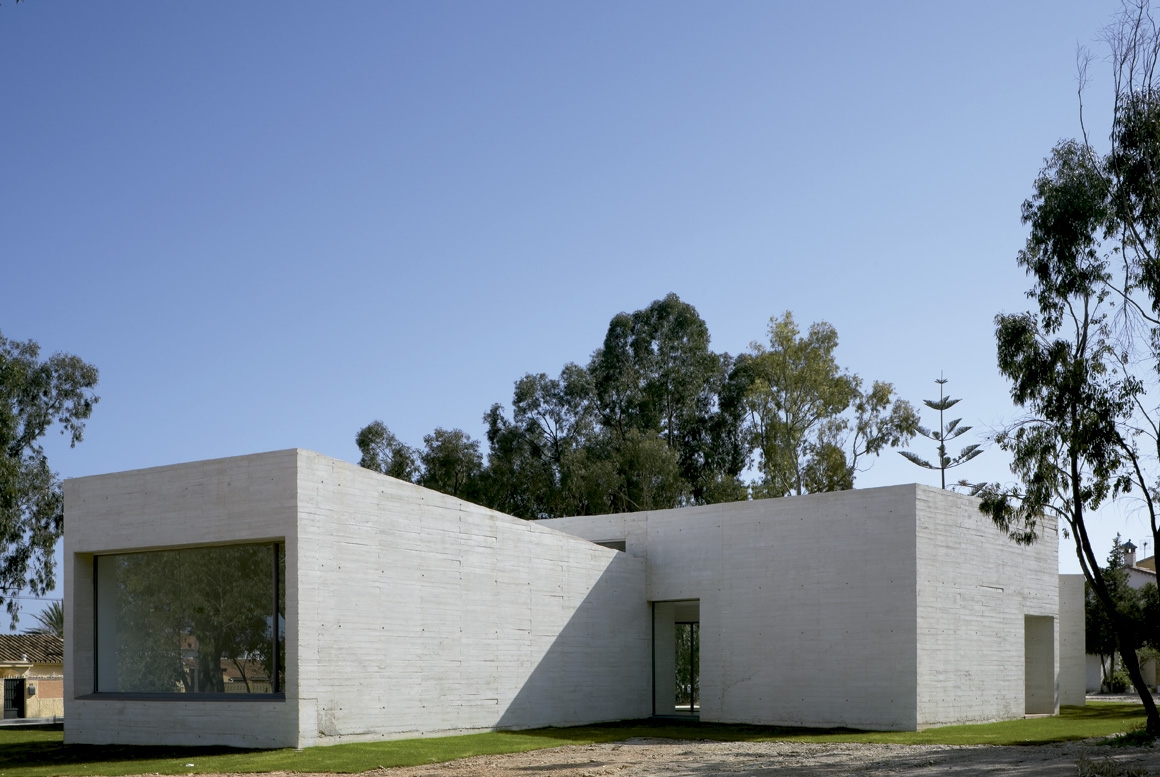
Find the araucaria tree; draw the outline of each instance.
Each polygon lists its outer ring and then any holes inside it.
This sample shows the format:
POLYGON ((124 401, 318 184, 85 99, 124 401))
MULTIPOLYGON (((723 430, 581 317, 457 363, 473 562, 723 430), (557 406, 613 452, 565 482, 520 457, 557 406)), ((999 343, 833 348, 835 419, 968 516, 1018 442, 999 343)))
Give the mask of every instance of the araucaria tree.
POLYGON ((63 502, 59 477, 52 471, 40 440, 55 422, 73 446, 82 441, 85 424, 99 398, 93 392, 98 380, 98 369, 72 355, 58 353, 41 362, 37 343, 8 340, 0 334, 0 513, 0 598, 14 623, 18 620, 19 600, 13 596, 25 588, 40 596, 56 586, 52 552, 63 531, 63 502))
POLYGON ((922 426, 917 427, 918 434, 937 443, 938 463, 932 463, 911 451, 899 451, 900 455, 918 466, 928 469, 940 471, 942 489, 946 489, 946 471, 968 462, 982 453, 981 445, 971 444, 964 447, 957 456, 952 457, 947 454, 946 443, 961 436, 970 430, 971 426, 961 425, 962 418, 954 419, 948 423, 944 423, 944 412, 958 403, 961 399, 953 399, 943 393, 943 386, 949 381, 941 377, 935 381, 940 386, 940 396, 938 400, 922 400, 928 408, 939 411, 939 426, 937 430, 931 430, 922 426))
MULTIPOLYGON (((1160 426, 1156 390, 1160 367, 1160 86, 1156 79, 1160 39, 1147 2, 1127 3, 1104 37, 1110 46, 1115 95, 1108 151, 1098 151, 1081 122, 1082 137, 1058 143, 1047 160, 1022 211, 1031 234, 1017 259, 1033 282, 1027 295, 1037 303, 1034 311, 996 317, 999 368, 1012 383, 1012 398, 1027 414, 997 438, 998 445, 1012 454, 1017 486, 990 485, 982 490, 982 508, 1019 541, 1035 541, 1041 521, 1058 519, 1072 539, 1079 562, 1095 596, 1105 610, 1126 670, 1146 709, 1149 734, 1160 737, 1160 715, 1143 681, 1136 655, 1140 639, 1129 618, 1117 605, 1113 582, 1101 569, 1088 537, 1087 522, 1093 509, 1129 493, 1149 515, 1154 544, 1160 541, 1156 512, 1160 426)), ((1081 58, 1081 84, 1085 81, 1088 58, 1081 58)))

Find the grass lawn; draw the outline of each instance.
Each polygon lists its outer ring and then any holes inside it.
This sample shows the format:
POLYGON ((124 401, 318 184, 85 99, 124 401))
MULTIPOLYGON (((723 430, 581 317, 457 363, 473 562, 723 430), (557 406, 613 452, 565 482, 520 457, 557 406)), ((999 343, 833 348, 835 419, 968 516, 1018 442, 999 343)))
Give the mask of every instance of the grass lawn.
POLYGON ((1127 703, 1091 703, 1084 707, 1064 707, 1060 716, 975 725, 945 727, 918 732, 870 732, 733 725, 679 721, 632 721, 606 725, 543 729, 520 732, 494 732, 462 736, 316 747, 303 750, 239 750, 227 748, 192 748, 64 745, 59 728, 0 728, 0 777, 44 777, 67 775, 193 774, 211 772, 321 771, 355 773, 382 767, 431 763, 484 754, 512 753, 564 745, 616 741, 632 737, 737 741, 862 742, 868 743, 1029 745, 1106 736, 1131 730, 1145 722, 1142 705, 1127 703))

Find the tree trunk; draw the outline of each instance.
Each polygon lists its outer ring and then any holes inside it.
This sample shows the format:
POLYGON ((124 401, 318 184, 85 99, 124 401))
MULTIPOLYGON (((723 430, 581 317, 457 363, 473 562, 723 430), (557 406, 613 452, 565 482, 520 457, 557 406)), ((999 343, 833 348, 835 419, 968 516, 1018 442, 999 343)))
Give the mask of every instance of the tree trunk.
POLYGON ((1080 497, 1077 458, 1073 452, 1072 461, 1073 514, 1070 520, 1073 536, 1081 566, 1097 598, 1111 622, 1120 654, 1133 686, 1141 698, 1147 717, 1146 731, 1150 738, 1160 738, 1160 714, 1149 689, 1145 686, 1136 653, 1137 646, 1131 634, 1129 626, 1121 615, 1107 587, 1090 542, 1083 519, 1082 501, 1080 497))
MULTIPOLYGON (((1143 704, 1147 718, 1147 734, 1153 738, 1160 738, 1160 715, 1150 690, 1145 685, 1136 651, 1137 646, 1132 637, 1130 630, 1115 605, 1097 566, 1093 571, 1091 583, 1098 599, 1111 620, 1120 656, 1129 677, 1143 704)), ((1082 538, 1086 546, 1088 540, 1084 531, 1082 538)), ((1114 655, 1111 663, 1114 668, 1114 655)))

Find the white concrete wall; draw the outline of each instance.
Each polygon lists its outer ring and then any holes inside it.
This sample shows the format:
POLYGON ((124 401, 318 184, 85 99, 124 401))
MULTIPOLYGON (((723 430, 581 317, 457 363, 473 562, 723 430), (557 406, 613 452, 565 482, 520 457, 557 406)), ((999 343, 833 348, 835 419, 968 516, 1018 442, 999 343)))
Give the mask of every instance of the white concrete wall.
POLYGON ((65 649, 65 742, 75 743, 171 744, 184 745, 222 744, 243 747, 292 747, 298 742, 297 569, 296 503, 297 451, 284 451, 65 480, 64 592, 67 623, 65 649), (285 541, 287 574, 287 684, 285 700, 239 701, 148 701, 93 697, 93 555, 139 550, 257 541, 285 541))
POLYGON ((388 738, 480 729, 565 725, 648 716, 650 712, 650 624, 642 560, 552 530, 303 450, 300 454, 299 508, 300 522, 300 706, 301 744, 388 738))
POLYGON ((296 746, 468 730, 574 724, 646 716, 650 710, 650 627, 643 560, 306 451, 292 450, 70 480, 66 482, 65 584, 68 618, 66 708, 69 742, 148 744, 225 744, 248 747, 296 746), (287 672, 285 700, 236 701, 145 700, 93 696, 93 557, 101 554, 264 540, 286 542, 287 672))
POLYGON ((626 539, 628 552, 648 559, 650 601, 697 598, 701 601, 701 715, 703 720, 892 729, 911 729, 946 723, 1018 718, 1024 714, 1024 615, 1055 617, 1058 611, 1057 550, 1053 525, 1043 540, 1028 549, 1008 541, 977 509, 977 500, 941 489, 907 485, 782 499, 625 515, 568 518, 540 522, 591 539, 626 539))
MULTIPOLYGON (((1044 528, 1044 536, 1032 546, 1021 546, 1009 540, 978 508, 976 498, 926 486, 916 486, 918 569, 918 715, 919 727, 1018 718, 1025 714, 1027 700, 1024 691, 1025 669, 1024 616, 1057 616, 1059 589, 1056 529, 1050 521, 1044 528)), ((1060 643, 1056 628, 1051 648, 1060 643)), ((1058 704, 1053 698, 1048 706, 1057 710, 1058 704)))
POLYGON ((626 539, 628 554, 647 558, 649 601, 700 599, 701 720, 710 721, 906 730, 916 728, 915 486, 903 486, 625 515, 557 519, 538 522, 594 540, 626 539))
POLYGON ((1084 609, 1085 581, 1083 574, 1059 575, 1059 704, 1064 705, 1084 705, 1086 701, 1085 613, 1084 609))
POLYGON ((1086 691, 1093 694, 1102 692, 1104 669, 1099 656, 1088 653, 1085 657, 1085 681, 1086 691))

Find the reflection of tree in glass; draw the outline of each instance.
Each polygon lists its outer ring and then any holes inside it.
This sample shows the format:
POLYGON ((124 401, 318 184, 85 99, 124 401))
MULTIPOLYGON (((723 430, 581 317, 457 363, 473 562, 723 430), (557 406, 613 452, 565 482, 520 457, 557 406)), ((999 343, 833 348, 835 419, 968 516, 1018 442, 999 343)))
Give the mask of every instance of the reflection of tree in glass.
POLYGON ((272 661, 273 548, 269 545, 188 549, 116 556, 118 592, 118 689, 124 691, 155 692, 225 692, 224 662, 233 667, 246 692, 270 692, 268 677, 272 661), (258 673, 264 673, 266 682, 253 683, 258 673))
POLYGON ((699 695, 699 623, 676 623, 676 664, 675 668, 676 690, 676 706, 693 708, 699 695))
POLYGON ((262 661, 266 676, 277 681, 271 690, 283 691, 285 687, 286 645, 285 633, 286 627, 285 615, 286 611, 286 589, 285 556, 284 547, 280 546, 277 549, 278 601, 275 619, 278 631, 277 636, 277 677, 273 678, 270 652, 268 649, 262 661))

